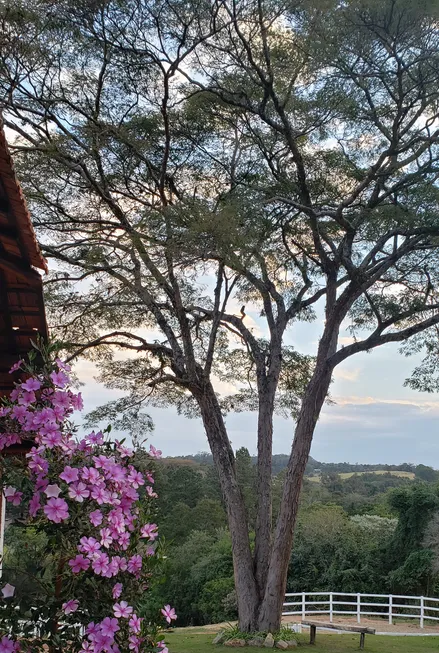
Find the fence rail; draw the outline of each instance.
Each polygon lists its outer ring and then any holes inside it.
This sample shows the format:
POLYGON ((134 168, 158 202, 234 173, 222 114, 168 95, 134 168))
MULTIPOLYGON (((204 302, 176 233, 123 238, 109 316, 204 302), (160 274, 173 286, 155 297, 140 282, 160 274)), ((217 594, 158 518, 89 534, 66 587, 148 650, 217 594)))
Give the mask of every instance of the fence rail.
POLYGON ((439 598, 418 596, 325 592, 303 592, 301 593, 286 593, 283 608, 283 616, 297 615, 304 619, 310 615, 328 615, 332 623, 334 615, 354 615, 357 619, 357 623, 361 623, 361 616, 374 616, 388 619, 390 625, 395 618, 419 619, 419 624, 422 629, 426 621, 439 621, 439 598))

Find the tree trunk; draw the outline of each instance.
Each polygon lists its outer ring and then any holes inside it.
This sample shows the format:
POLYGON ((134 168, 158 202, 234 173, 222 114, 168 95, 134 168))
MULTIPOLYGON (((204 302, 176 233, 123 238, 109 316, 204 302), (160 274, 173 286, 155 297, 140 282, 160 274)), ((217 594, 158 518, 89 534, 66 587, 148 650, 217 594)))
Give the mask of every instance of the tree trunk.
POLYGON ((258 437, 257 482, 257 513, 255 535, 254 568, 259 597, 262 601, 265 589, 271 553, 272 527, 272 447, 274 400, 277 384, 266 380, 259 389, 258 437))
POLYGON ((315 426, 330 385, 332 370, 326 362, 326 355, 322 361, 318 361, 313 375, 305 394, 298 420, 287 470, 280 511, 277 523, 264 596, 259 610, 258 621, 258 630, 276 632, 280 628, 282 608, 286 587, 288 569, 303 477, 308 459, 315 426))
POLYGON ((234 454, 230 444, 221 411, 212 385, 206 382, 201 392, 196 392, 196 396, 200 409, 204 425, 216 468, 218 470, 220 483, 226 506, 231 537, 235 583, 238 603, 239 625, 241 630, 246 632, 256 630, 257 623, 256 619, 259 600, 253 569, 253 565, 244 500, 236 478, 234 454))

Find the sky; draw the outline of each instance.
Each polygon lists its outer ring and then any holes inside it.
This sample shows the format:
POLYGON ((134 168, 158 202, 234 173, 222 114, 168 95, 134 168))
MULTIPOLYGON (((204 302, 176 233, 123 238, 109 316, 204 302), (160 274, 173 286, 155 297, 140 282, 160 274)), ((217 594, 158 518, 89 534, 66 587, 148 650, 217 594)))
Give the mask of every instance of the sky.
MULTIPOLYGON (((437 394, 419 393, 402 386, 419 360, 415 356, 407 358, 398 353, 398 345, 390 344, 368 353, 362 353, 348 359, 336 369, 334 381, 330 390, 333 403, 324 407, 315 432, 311 453, 314 458, 322 462, 380 463, 397 464, 405 462, 430 465, 439 469, 439 439, 437 434, 439 421, 439 398, 437 394)), ((148 441, 162 450, 165 456, 179 456, 209 450, 201 420, 180 417, 173 408, 165 409, 149 408, 148 412, 153 418, 155 429, 148 441)), ((80 360, 74 369, 84 384, 82 390, 85 402, 85 412, 119 396, 117 392, 105 388, 93 378, 98 374, 92 362, 80 360)), ((256 416, 253 412, 227 415, 226 422, 234 450, 245 445, 252 455, 256 453, 256 416)), ((315 353, 321 322, 303 323, 294 326, 288 337, 288 344, 293 344, 303 353, 315 353)), ((274 424, 274 453, 290 453, 294 427, 294 421, 276 417, 274 424)), ((341 342, 348 342, 347 334, 342 333, 341 342)))

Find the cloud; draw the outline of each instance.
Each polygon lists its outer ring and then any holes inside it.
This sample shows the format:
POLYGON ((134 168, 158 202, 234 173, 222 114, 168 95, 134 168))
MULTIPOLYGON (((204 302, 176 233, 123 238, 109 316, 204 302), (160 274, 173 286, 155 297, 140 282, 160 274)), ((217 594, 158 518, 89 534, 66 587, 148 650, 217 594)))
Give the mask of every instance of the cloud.
POLYGON ((351 344, 355 342, 355 338, 354 338, 350 336, 341 336, 343 337, 339 337, 338 341, 339 345, 347 345, 351 344))
POLYGON ((396 464, 404 462, 422 463, 439 468, 439 439, 437 435, 437 422, 439 414, 439 400, 418 398, 411 399, 399 398, 389 399, 371 396, 335 397, 336 404, 324 407, 316 429, 311 454, 315 459, 327 462, 347 461, 351 462, 396 464))
POLYGON ((362 370, 359 368, 349 369, 345 369, 342 367, 337 367, 334 372, 334 378, 337 379, 344 380, 352 382, 356 382, 358 379, 362 370))
POLYGON ((336 396, 332 398, 336 405, 341 406, 379 405, 381 404, 393 406, 411 406, 417 409, 425 411, 434 411, 439 410, 439 400, 437 401, 419 398, 419 400, 411 399, 402 399, 398 398, 392 399, 381 398, 370 396, 348 396, 338 397, 336 396))

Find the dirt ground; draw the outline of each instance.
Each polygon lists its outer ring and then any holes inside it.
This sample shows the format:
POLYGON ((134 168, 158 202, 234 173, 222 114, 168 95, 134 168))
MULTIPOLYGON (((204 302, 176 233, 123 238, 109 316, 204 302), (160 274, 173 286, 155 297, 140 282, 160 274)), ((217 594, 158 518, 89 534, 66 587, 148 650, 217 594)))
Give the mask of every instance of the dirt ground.
MULTIPOLYGON (((361 617, 361 625, 373 628, 380 633, 388 633, 427 634, 439 634, 439 622, 434 623, 426 621, 422 630, 418 622, 398 619, 395 619, 393 625, 389 624, 387 619, 376 619, 365 617, 361 617)), ((350 616, 342 617, 338 616, 333 618, 333 623, 348 624, 356 625, 357 621, 355 617, 350 616)), ((283 623, 300 623, 302 618, 295 616, 283 617, 283 623)), ((329 622, 329 616, 323 615, 318 617, 308 616, 306 620, 329 622)))

